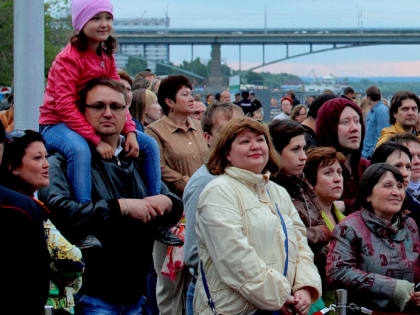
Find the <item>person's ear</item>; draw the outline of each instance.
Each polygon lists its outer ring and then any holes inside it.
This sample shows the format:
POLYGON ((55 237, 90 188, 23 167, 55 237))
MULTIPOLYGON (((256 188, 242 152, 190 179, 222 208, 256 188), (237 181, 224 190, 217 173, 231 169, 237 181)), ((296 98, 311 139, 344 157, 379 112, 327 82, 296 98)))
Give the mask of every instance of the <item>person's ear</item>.
POLYGON ((173 111, 174 109, 175 103, 172 99, 168 98, 165 98, 165 101, 167 105, 170 109, 170 111, 173 111))
POLYGON ((11 165, 9 165, 8 168, 11 173, 15 176, 19 176, 19 171, 17 169, 13 169, 13 171, 11 165))
POLYGON ((208 132, 204 132, 203 135, 205 139, 208 146, 209 148, 211 143, 211 139, 212 135, 209 133, 208 132))
POLYGON ((231 152, 229 151, 226 156, 227 162, 228 160, 230 164, 231 162, 231 152))

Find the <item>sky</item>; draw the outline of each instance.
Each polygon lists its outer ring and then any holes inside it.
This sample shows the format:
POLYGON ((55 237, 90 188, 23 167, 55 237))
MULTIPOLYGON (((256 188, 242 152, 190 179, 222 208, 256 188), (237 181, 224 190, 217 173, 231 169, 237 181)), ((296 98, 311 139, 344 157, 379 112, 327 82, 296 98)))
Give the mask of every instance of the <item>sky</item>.
MULTIPOLYGON (((170 27, 191 28, 219 28, 223 27, 240 28, 263 28, 265 23, 265 9, 267 6, 267 28, 294 28, 303 30, 307 28, 353 28, 357 29, 373 27, 378 28, 420 28, 420 0, 414 0, 302 0, 152 0, 148 1, 132 0, 111 0, 114 6, 114 19, 141 17, 165 17, 166 11, 170 19, 170 27)), ((420 76, 420 45, 383 45, 344 49, 301 57, 268 66, 257 71, 283 72, 292 73, 302 76, 309 76, 312 71, 318 76, 325 76, 331 73, 339 77, 420 76)), ((242 46, 241 55, 241 68, 245 69, 262 63, 262 46, 242 46)), ((234 69, 239 69, 239 48, 235 46, 222 46, 222 61, 234 69)), ((191 60, 191 46, 170 46, 170 60, 176 64, 181 63, 184 59, 191 60)), ((271 46, 266 48, 266 61, 278 59, 285 56, 285 46, 271 46)), ((210 56, 210 46, 194 46, 194 56, 208 62, 210 56)), ((307 46, 290 46, 290 52, 302 52, 309 49, 307 46)))

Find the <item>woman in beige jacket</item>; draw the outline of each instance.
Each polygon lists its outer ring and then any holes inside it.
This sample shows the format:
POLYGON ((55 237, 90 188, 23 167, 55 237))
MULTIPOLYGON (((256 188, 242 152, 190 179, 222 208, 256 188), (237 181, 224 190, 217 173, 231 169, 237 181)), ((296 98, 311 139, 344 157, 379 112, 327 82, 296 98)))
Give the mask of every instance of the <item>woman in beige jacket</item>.
POLYGON ((305 228, 286 191, 275 183, 269 181, 270 172, 276 172, 279 168, 278 161, 267 128, 251 118, 243 118, 230 121, 224 128, 207 164, 209 171, 215 175, 220 175, 207 185, 200 197, 197 212, 196 227, 202 271, 197 281, 194 299, 194 314, 258 314, 259 310, 278 311, 284 307, 293 308, 299 315, 306 315, 312 303, 321 296, 321 280, 313 261, 313 254, 307 244, 305 228), (205 284, 214 303, 215 313, 209 306, 205 284), (282 219, 285 224, 285 231, 282 225, 282 219))

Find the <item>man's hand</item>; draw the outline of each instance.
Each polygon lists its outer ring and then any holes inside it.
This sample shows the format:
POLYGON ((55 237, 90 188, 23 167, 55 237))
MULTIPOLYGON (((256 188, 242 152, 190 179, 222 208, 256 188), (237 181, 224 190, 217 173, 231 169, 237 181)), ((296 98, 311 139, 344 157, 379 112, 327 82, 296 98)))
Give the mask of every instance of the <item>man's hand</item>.
POLYGON ((118 199, 121 210, 121 212, 126 214, 131 217, 137 220, 141 220, 144 224, 150 221, 158 215, 157 213, 153 208, 151 204, 147 200, 143 199, 118 199))
POLYGON ((103 159, 112 159, 114 152, 114 151, 111 145, 101 140, 97 146, 96 147, 96 151, 100 154, 103 159))
POLYGON ((124 149, 127 153, 127 155, 125 156, 138 157, 139 155, 139 145, 136 136, 137 135, 136 132, 129 132, 126 137, 126 139, 124 149))
POLYGON ((298 290, 294 293, 295 301, 295 306, 294 304, 295 309, 299 315, 307 315, 311 306, 311 292, 307 289, 305 288, 301 288, 303 289, 298 290))
POLYGON ((164 195, 157 195, 153 196, 145 197, 144 200, 146 200, 150 203, 153 208, 159 215, 163 215, 165 212, 169 212, 172 208, 172 202, 170 198, 164 195))

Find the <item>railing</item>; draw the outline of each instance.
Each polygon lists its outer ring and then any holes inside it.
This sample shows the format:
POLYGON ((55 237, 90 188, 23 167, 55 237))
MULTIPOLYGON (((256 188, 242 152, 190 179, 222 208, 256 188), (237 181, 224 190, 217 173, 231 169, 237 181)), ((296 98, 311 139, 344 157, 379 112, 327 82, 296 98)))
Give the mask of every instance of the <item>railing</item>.
POLYGON ((336 303, 337 304, 333 304, 313 314, 314 315, 322 315, 326 314, 330 311, 335 311, 337 315, 347 315, 347 309, 351 310, 353 315, 354 314, 380 315, 406 315, 410 313, 382 312, 371 310, 362 306, 357 305, 353 303, 348 304, 347 291, 346 289, 338 289, 335 291, 336 303))

